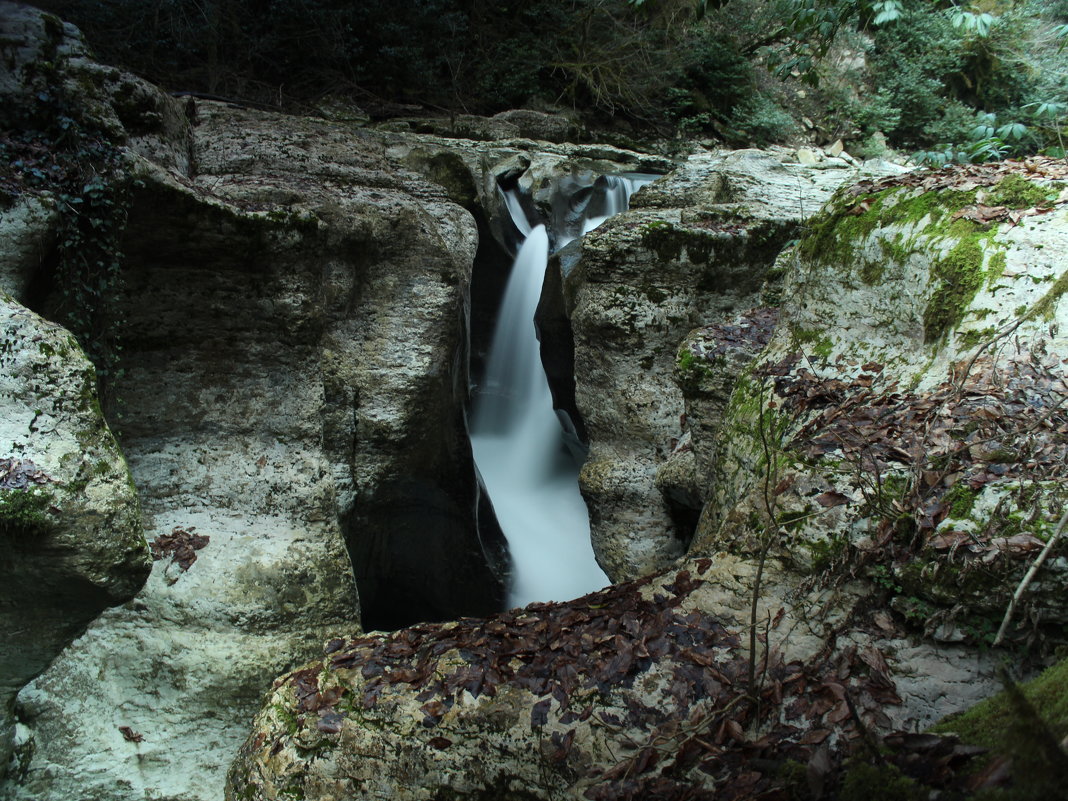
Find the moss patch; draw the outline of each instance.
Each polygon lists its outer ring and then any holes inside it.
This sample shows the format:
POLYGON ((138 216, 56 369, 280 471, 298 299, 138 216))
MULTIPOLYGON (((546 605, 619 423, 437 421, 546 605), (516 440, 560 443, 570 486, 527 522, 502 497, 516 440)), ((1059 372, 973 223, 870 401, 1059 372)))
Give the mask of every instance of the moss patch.
POLYGON ((1059 193, 1059 188, 1052 186, 1041 186, 1018 174, 1012 174, 1007 176, 998 183, 986 198, 986 205, 993 206, 1004 206, 1014 209, 1023 209, 1041 206, 1055 199, 1059 193))
POLYGON ((905 776, 893 765, 874 766, 863 762, 858 762, 847 767, 841 790, 838 797, 840 801, 925 801, 929 796, 929 789, 919 787, 912 779, 905 776))
MULTIPOLYGON (((798 253, 807 260, 853 274, 868 286, 883 283, 888 265, 904 263, 914 252, 946 248, 937 244, 947 239, 948 250, 933 264, 932 275, 935 285, 924 315, 925 343, 936 343, 961 322, 968 307, 985 280, 995 282, 1005 269, 1004 247, 993 241, 998 226, 985 226, 963 218, 953 219, 954 212, 976 203, 977 190, 945 189, 927 192, 905 187, 892 187, 861 196, 843 193, 809 223, 809 232, 798 245, 798 253), (862 245, 877 229, 898 228, 879 240, 879 257, 859 259, 862 245)), ((1005 185, 1005 196, 1031 198, 1014 181, 1005 185)), ((1031 189, 1043 190, 1024 179, 1019 179, 1031 189)))
POLYGON ((961 239, 944 257, 934 264, 932 274, 939 282, 924 312, 924 343, 930 344, 939 340, 950 330, 961 322, 968 306, 983 283, 984 277, 984 251, 975 239, 961 239))
POLYGON ((997 336, 997 329, 989 326, 980 330, 971 330, 958 334, 958 339, 959 347, 963 349, 969 349, 992 340, 997 336))
MULTIPOLYGON (((937 235, 944 234, 950 223, 952 213, 975 202, 976 191, 945 190, 919 193, 904 187, 892 187, 865 196, 853 197, 847 194, 841 195, 808 223, 809 232, 798 246, 803 256, 825 264, 848 265, 858 241, 867 237, 876 229, 894 225, 905 225, 926 222, 926 226, 933 226, 937 235)), ((898 237, 882 246, 884 255, 903 257, 912 252, 914 243, 898 237)))
POLYGON ((1013 784, 1010 788, 991 792, 987 797, 993 799, 1030 799, 1062 797, 1064 782, 1068 780, 1068 758, 1058 745, 1068 733, 1068 660, 1062 660, 1029 683, 1009 689, 975 706, 963 714, 946 719, 933 727, 933 731, 956 733, 964 742, 989 748, 995 754, 1010 756, 1013 761, 1013 784))
MULTIPOLYGON (((956 733, 964 741, 986 747, 996 751, 1005 752, 1011 744, 1007 737, 1010 728, 1017 715, 1009 695, 1003 692, 978 704, 966 712, 946 719, 933 727, 932 731, 956 733)), ((1035 679, 1020 687, 1024 695, 1035 708, 1040 710, 1044 722, 1059 740, 1068 735, 1068 658, 1051 667, 1035 679)))
POLYGON ((0 490, 0 534, 11 536, 40 536, 49 532, 53 526, 51 511, 54 505, 55 499, 53 492, 37 487, 26 489, 8 489, 0 490))
POLYGON ((801 543, 809 550, 813 573, 820 573, 828 570, 845 556, 848 550, 848 543, 846 539, 841 537, 834 537, 827 539, 813 540, 801 543))
POLYGON ((860 267, 860 275, 861 279, 866 285, 873 286, 881 283, 885 268, 885 263, 880 261, 869 261, 860 267))
POLYGON ((868 236, 880 223, 879 208, 886 196, 898 190, 890 189, 858 199, 855 206, 848 206, 842 196, 808 221, 807 232, 798 244, 798 252, 802 258, 822 264, 831 264, 844 267, 851 263, 857 243, 868 236), (868 210, 858 214, 851 213, 853 209, 863 209, 868 204, 868 210))
POLYGON ((694 387, 704 380, 713 377, 713 371, 705 360, 695 355, 685 344, 678 353, 676 361, 676 377, 681 388, 694 387))
POLYGON ((1026 313, 1029 319, 1040 317, 1051 320, 1057 304, 1068 289, 1068 270, 1059 277, 1047 293, 1026 313))
POLYGON ((979 493, 962 483, 958 483, 946 493, 942 501, 949 509, 949 515, 955 519, 965 519, 970 515, 979 493))
POLYGON ((712 253, 712 243, 709 236, 700 231, 678 228, 665 221, 656 221, 643 226, 641 234, 643 246, 655 252, 661 261, 678 261, 685 255, 690 263, 707 263, 712 253))

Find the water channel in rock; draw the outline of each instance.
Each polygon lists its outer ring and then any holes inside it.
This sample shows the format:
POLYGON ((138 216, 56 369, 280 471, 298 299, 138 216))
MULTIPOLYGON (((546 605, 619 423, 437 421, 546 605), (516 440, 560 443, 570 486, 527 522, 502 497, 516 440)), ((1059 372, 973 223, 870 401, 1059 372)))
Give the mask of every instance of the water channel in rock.
POLYGON ((474 399, 469 422, 474 459, 510 550, 512 566, 508 603, 513 607, 535 602, 568 600, 608 585, 608 579, 597 563, 591 546, 588 513, 577 482, 581 461, 565 442, 565 429, 553 405, 550 387, 541 363, 540 345, 534 320, 552 243, 559 248, 627 208, 631 194, 656 175, 603 176, 557 195, 551 222, 553 231, 528 219, 516 190, 504 191, 504 199, 522 243, 516 256, 498 316, 483 376, 474 399))

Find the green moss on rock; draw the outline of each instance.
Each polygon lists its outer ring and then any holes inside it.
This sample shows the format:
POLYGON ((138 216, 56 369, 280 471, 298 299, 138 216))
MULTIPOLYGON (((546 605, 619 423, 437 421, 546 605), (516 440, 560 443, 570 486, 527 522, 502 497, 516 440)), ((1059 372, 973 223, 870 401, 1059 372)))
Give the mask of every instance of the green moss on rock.
POLYGON ((40 487, 31 487, 27 489, 0 489, 0 534, 19 537, 36 536, 44 535, 52 529, 53 523, 51 512, 55 502, 55 495, 50 491, 40 487))
POLYGON ((994 697, 980 703, 965 713, 945 719, 933 728, 934 732, 956 734, 965 743, 982 746, 991 750, 993 756, 1000 755, 1012 758, 1012 785, 1007 788, 988 791, 983 798, 1017 800, 1062 797, 1065 784, 1068 779, 1068 757, 1058 745, 1068 734, 1068 660, 1062 660, 1028 683, 1010 688, 994 697))
POLYGON ((838 797, 840 801, 928 801, 929 790, 920 787, 911 779, 900 772, 895 766, 888 764, 876 766, 863 762, 855 762, 847 767, 840 792, 838 797))
POLYGON ((859 241, 865 239, 881 222, 876 208, 881 206, 884 196, 896 190, 885 190, 879 193, 856 199, 856 205, 850 206, 841 196, 807 222, 807 232, 798 244, 798 251, 802 258, 822 264, 841 266, 850 264, 859 241), (855 215, 852 210, 864 208, 864 204, 869 204, 868 210, 855 215))
POLYGON ((1007 176, 999 182, 985 200, 986 205, 993 206, 1004 206, 1014 209, 1020 209, 1031 208, 1044 205, 1057 197, 1059 190, 1056 186, 1041 186, 1016 173, 1007 176))
POLYGON ((681 387, 697 386, 702 381, 712 376, 713 372, 705 360, 695 355, 685 344, 679 351, 676 360, 676 377, 681 387))
POLYGON ((961 322, 969 305, 982 285, 985 276, 983 248, 973 239, 962 239, 941 259, 934 264, 931 275, 940 282, 930 298, 924 313, 924 343, 930 344, 938 341, 961 322))
POLYGON ((709 237, 703 232, 677 227, 665 221, 655 221, 642 227, 642 245, 655 252, 661 261, 678 261, 685 255, 690 263, 707 263, 712 253, 712 244, 709 237))
POLYGON ((959 348, 969 349, 990 341, 997 336, 997 329, 991 327, 987 327, 979 330, 970 330, 958 335, 959 348))
POLYGON ((958 483, 947 492, 943 499, 943 504, 949 508, 949 515, 955 519, 965 519, 970 515, 979 493, 963 483, 958 483))
MULTIPOLYGON (((966 712, 946 719, 932 728, 937 732, 953 732, 966 742, 983 746, 1003 753, 1010 744, 1008 736, 1011 725, 1017 715, 1009 695, 1003 692, 976 705, 966 712)), ((1024 696, 1041 714, 1044 722, 1059 740, 1068 735, 1068 658, 1049 668, 1039 676, 1021 687, 1024 696)))
POLYGON ((1068 270, 1055 281, 1053 285, 1046 293, 1026 314, 1031 319, 1040 317, 1051 320, 1058 302, 1068 289, 1068 270))
POLYGON ((945 189, 927 192, 906 187, 893 187, 859 197, 842 193, 809 223, 807 234, 798 245, 799 255, 810 261, 855 275, 870 287, 883 282, 889 263, 903 264, 914 252, 935 249, 942 240, 956 241, 935 264, 932 273, 936 283, 924 316, 925 343, 938 342, 950 330, 959 324, 984 279, 995 282, 1005 269, 1004 251, 992 241, 998 227, 984 226, 963 218, 954 219, 954 212, 976 203, 977 191, 945 189), (881 236, 878 242, 880 258, 860 257, 865 242, 876 230, 893 228, 887 236, 881 236))

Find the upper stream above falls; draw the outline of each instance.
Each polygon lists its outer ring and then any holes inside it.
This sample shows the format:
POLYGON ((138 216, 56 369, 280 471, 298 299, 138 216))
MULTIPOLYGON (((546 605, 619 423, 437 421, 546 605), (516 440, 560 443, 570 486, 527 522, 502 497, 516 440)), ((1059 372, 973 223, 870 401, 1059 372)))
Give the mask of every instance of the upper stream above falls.
POLYGON ((610 582, 595 560, 591 543, 587 508, 577 486, 583 453, 568 419, 554 410, 551 390, 541 361, 540 344, 534 320, 552 242, 557 249, 628 207, 630 195, 656 175, 601 176, 591 185, 561 186, 563 202, 554 205, 550 227, 531 223, 515 190, 504 191, 505 203, 522 240, 500 307, 485 370, 470 414, 470 433, 475 462, 509 547, 512 564, 508 603, 512 608, 536 601, 565 601, 604 587, 610 582))

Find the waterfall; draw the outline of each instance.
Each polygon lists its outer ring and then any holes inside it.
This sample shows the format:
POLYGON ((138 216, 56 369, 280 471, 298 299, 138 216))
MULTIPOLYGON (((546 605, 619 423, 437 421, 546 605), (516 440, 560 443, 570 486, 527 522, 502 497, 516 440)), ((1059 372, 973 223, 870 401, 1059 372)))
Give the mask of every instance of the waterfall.
MULTIPOLYGON (((512 559, 512 581, 509 593, 509 606, 522 606, 534 601, 565 601, 604 587, 610 582, 594 558, 590 537, 588 513, 578 487, 579 464, 564 443, 563 428, 553 407, 550 388, 541 363, 540 348, 534 321, 550 250, 550 233, 544 225, 531 226, 514 192, 504 192, 505 203, 523 240, 512 269, 496 324, 483 379, 470 416, 470 433, 475 462, 507 542, 512 559)), ((603 176, 574 196, 563 216, 554 213, 554 239, 558 248, 626 208, 633 191, 656 176, 603 176)))

